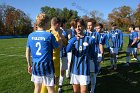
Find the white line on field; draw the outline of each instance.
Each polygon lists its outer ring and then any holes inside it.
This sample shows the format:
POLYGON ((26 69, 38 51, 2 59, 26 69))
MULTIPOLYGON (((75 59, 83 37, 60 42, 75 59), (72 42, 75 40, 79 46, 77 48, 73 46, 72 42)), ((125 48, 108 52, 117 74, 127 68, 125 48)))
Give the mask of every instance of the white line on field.
POLYGON ((4 54, 0 54, 0 56, 10 56, 21 57, 25 57, 25 55, 12 55, 4 54))

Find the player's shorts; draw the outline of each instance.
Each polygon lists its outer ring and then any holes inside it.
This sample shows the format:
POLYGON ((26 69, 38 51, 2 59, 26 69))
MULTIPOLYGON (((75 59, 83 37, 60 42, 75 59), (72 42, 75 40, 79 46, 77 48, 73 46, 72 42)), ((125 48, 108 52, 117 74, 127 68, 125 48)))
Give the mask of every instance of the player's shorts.
POLYGON ((67 55, 68 63, 72 62, 71 61, 72 56, 72 52, 68 52, 67 55))
POLYGON ((110 53, 113 54, 118 54, 118 52, 119 48, 114 48, 110 47, 110 53))
POLYGON ((63 70, 67 70, 68 66, 68 62, 67 57, 64 57, 60 58, 60 69, 63 70))
POLYGON ((133 53, 131 54, 136 54, 137 52, 136 53, 137 49, 138 48, 127 48, 126 52, 133 53))
POLYGON ((137 48, 140 49, 140 43, 138 43, 137 48))
POLYGON ((93 61, 94 60, 90 60, 90 72, 95 72, 95 65, 93 61))
POLYGON ((71 77, 70 84, 74 84, 87 85, 90 83, 90 76, 83 75, 79 75, 71 74, 71 77))
POLYGON ((39 83, 42 84, 42 83, 46 86, 54 86, 54 75, 45 76, 41 76, 33 75, 32 73, 31 80, 31 81, 35 83, 39 83))

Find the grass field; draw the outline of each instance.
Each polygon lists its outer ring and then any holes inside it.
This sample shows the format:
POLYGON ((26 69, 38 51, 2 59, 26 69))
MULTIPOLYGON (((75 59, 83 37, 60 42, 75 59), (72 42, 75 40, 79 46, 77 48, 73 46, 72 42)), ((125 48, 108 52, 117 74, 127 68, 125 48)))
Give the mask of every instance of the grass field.
MULTIPOLYGON (((16 39, 0 39, 0 93, 33 93, 34 86, 32 82, 30 80, 30 76, 27 72, 27 65, 25 57, 26 40, 28 40, 25 38, 20 38, 16 39)), ((109 65, 109 54, 107 53, 105 53, 105 61, 102 65, 102 68, 101 73, 97 78, 97 85, 95 91, 95 93, 139 93, 140 91, 140 68, 136 62, 132 62, 131 66, 129 67, 124 67, 123 65, 125 61, 125 52, 128 41, 127 37, 125 37, 124 40, 124 44, 123 49, 119 54, 118 70, 114 71, 110 70, 112 71, 107 70, 107 68, 109 65)), ((72 88, 68 80, 65 80, 64 89, 64 93, 72 93, 72 88)))

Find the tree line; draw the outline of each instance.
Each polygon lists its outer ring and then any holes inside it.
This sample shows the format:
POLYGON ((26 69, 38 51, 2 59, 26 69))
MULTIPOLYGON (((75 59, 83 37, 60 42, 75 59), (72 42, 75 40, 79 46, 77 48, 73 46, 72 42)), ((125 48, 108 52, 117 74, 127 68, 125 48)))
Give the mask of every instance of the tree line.
MULTIPOLYGON (((85 22, 88 18, 92 18, 97 22, 103 23, 105 27, 109 29, 110 25, 110 24, 114 23, 123 31, 127 32, 127 29, 130 24, 134 24, 138 26, 140 26, 140 4, 138 4, 137 8, 134 10, 132 10, 132 8, 128 6, 123 6, 116 8, 115 7, 109 15, 108 13, 108 20, 105 20, 101 17, 103 17, 103 14, 101 12, 94 10, 90 12, 90 16, 89 14, 85 14, 84 16, 78 16, 78 12, 77 11, 65 8, 62 9, 58 8, 54 8, 46 6, 43 7, 39 10, 42 12, 47 14, 49 18, 48 22, 50 23, 51 18, 54 17, 59 17, 65 25, 66 28, 69 28, 70 26, 69 24, 72 19, 79 18, 83 18, 85 22)), ((5 4, 1 5, 0 6, 0 35, 27 35, 33 31, 32 21, 30 17, 21 10, 8 5, 3 5, 5 4)))

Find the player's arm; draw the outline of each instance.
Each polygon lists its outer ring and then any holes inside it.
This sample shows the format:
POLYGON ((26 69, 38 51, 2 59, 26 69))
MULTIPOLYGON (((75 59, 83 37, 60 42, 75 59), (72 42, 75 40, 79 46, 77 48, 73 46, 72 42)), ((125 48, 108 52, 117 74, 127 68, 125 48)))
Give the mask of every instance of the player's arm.
POLYGON ((72 47, 74 43, 77 39, 76 37, 72 37, 74 38, 70 39, 66 48, 66 52, 70 52, 71 51, 73 47, 72 47))
POLYGON ((138 39, 136 38, 134 38, 134 39, 130 46, 132 46, 136 43, 138 39))
POLYGON ((120 32, 120 43, 121 49, 123 46, 123 34, 121 30, 120 32))
POLYGON ((137 42, 138 38, 138 34, 136 34, 138 33, 134 34, 134 39, 130 46, 131 47, 132 46, 137 42))
POLYGON ((99 48, 102 55, 103 53, 103 42, 102 38, 100 38, 99 43, 99 48))
POLYGON ((31 74, 32 72, 32 68, 30 58, 30 48, 28 47, 26 47, 26 58, 28 66, 28 73, 31 74))

